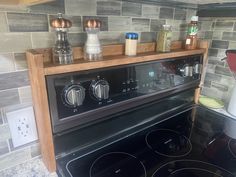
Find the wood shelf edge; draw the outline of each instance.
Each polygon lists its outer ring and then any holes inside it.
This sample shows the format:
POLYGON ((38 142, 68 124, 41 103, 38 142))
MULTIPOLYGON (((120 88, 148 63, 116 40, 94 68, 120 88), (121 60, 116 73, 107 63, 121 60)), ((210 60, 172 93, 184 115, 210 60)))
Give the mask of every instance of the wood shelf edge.
POLYGON ((93 62, 85 61, 78 61, 77 63, 65 65, 54 65, 50 63, 49 64, 45 64, 44 73, 46 75, 50 75, 66 73, 80 71, 86 70, 103 68, 107 67, 111 67, 130 64, 159 60, 167 58, 172 58, 186 56, 191 55, 204 54, 205 50, 206 49, 198 49, 194 50, 179 50, 167 53, 154 53, 156 52, 148 53, 143 53, 133 57, 128 57, 123 55, 117 56, 110 56, 104 57, 104 60, 97 61, 93 62))

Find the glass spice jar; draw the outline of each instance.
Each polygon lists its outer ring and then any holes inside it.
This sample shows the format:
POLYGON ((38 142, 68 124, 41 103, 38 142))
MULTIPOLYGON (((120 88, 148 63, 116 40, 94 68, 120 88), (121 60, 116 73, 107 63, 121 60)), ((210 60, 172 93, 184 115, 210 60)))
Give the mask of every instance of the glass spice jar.
POLYGON ((163 25, 162 29, 159 33, 157 39, 157 44, 156 51, 159 52, 170 52, 171 48, 171 44, 172 34, 171 26, 169 25, 163 25))

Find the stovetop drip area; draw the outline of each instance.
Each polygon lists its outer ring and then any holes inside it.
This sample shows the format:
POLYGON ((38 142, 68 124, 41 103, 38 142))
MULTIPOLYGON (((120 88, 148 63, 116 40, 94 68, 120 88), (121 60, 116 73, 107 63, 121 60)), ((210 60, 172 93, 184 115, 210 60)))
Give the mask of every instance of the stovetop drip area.
MULTIPOLYGON (((169 115, 165 114, 165 120, 158 117, 153 118, 150 124, 146 124, 146 127, 140 127, 135 133, 125 136, 125 138, 110 143, 105 146, 88 151, 76 151, 68 155, 57 158, 58 170, 61 176, 86 177, 236 177, 236 141, 224 134, 224 124, 231 119, 202 107, 196 106, 189 108, 175 110, 175 114, 169 115)), ((148 110, 144 107, 143 110, 148 110)), ((137 118, 140 115, 136 114, 137 118)), ((126 124, 125 120, 123 123, 126 124)))

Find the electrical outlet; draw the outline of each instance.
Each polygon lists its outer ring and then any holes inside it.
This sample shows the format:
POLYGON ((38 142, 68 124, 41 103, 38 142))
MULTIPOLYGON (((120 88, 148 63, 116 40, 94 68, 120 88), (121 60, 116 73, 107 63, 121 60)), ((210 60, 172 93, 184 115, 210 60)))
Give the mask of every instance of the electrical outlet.
POLYGON ((6 113, 11 134, 13 145, 15 148, 34 141, 38 139, 37 131, 36 126, 34 114, 33 107, 29 107, 27 108, 26 108, 10 112, 6 113))

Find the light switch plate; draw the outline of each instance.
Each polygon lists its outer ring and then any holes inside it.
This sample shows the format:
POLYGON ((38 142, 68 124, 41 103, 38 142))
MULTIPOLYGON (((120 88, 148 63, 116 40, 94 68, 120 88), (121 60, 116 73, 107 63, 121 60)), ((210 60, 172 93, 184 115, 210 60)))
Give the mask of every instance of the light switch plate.
POLYGON ((36 125, 33 107, 28 107, 22 109, 6 113, 11 134, 13 145, 15 148, 23 145, 37 140, 38 138, 37 130, 36 125))

